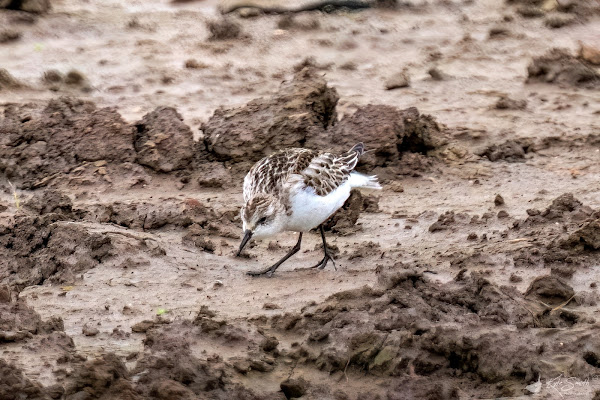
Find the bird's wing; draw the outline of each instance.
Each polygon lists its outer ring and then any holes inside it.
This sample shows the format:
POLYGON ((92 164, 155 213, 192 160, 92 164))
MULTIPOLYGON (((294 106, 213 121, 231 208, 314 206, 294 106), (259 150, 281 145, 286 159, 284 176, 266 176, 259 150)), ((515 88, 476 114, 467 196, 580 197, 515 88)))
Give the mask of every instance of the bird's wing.
POLYGON ((325 196, 332 192, 345 182, 356 165, 360 156, 364 153, 364 147, 362 143, 359 143, 346 153, 341 155, 329 153, 321 153, 312 158, 307 168, 300 173, 305 186, 314 189, 316 194, 320 196, 325 196))
POLYGON ((311 163, 312 160, 319 156, 319 152, 311 150, 310 149, 289 149, 277 152, 269 156, 262 159, 253 166, 244 179, 243 193, 245 203, 257 193, 273 193, 279 191, 291 175, 298 174, 307 169, 311 163))

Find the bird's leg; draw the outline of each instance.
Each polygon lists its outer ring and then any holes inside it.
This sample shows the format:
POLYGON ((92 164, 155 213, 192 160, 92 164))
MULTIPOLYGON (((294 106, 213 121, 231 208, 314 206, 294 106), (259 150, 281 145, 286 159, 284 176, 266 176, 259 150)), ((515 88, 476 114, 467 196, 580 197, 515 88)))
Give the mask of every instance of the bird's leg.
POLYGON ((302 232, 300 232, 297 243, 294 246, 283 258, 276 263, 270 267, 266 269, 258 271, 251 271, 247 272, 248 275, 253 276, 258 276, 266 274, 270 277, 278 267, 289 258, 300 250, 302 237, 302 232))
POLYGON ((313 268, 324 269, 328 261, 331 260, 333 264, 335 270, 337 270, 334 259, 333 258, 329 252, 328 249, 326 242, 323 226, 321 224, 319 227, 323 243, 324 255, 323 259, 317 264, 311 268, 313 268))

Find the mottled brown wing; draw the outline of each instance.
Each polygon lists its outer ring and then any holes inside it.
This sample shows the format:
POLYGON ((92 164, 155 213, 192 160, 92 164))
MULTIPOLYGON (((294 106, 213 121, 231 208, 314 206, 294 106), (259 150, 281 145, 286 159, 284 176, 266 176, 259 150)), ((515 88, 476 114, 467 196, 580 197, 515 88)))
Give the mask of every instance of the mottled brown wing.
POLYGON ((345 182, 356 165, 360 156, 364 153, 364 147, 361 142, 351 149, 348 153, 341 155, 337 155, 330 153, 322 153, 312 159, 309 165, 301 174, 304 180, 305 185, 314 189, 316 194, 320 196, 326 196, 345 182))
POLYGON ((294 148, 280 151, 262 159, 253 166, 244 179, 244 187, 243 189, 244 201, 247 201, 258 193, 273 193, 279 191, 284 183, 293 174, 299 174, 308 168, 312 160, 319 155, 319 152, 311 150, 294 148))

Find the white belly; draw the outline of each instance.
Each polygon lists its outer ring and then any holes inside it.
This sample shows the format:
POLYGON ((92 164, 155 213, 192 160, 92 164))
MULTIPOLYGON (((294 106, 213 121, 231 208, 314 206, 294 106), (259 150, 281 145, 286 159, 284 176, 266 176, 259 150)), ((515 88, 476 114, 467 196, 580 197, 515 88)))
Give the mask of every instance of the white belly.
POLYGON ((315 228, 327 219, 336 211, 343 206, 350 194, 351 186, 348 179, 346 182, 332 192, 325 196, 317 196, 312 189, 303 189, 291 196, 292 212, 285 229, 289 231, 304 232, 315 228))

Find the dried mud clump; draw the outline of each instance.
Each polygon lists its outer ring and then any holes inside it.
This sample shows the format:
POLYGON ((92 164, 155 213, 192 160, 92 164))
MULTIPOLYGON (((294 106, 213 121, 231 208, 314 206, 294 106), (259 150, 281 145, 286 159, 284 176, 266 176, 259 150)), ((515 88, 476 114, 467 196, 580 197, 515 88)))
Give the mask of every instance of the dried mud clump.
POLYGON ((565 277, 571 277, 578 267, 586 268, 591 264, 597 263, 599 259, 600 239, 600 232, 598 220, 599 213, 588 206, 584 205, 570 193, 566 193, 554 199, 545 210, 527 209, 528 217, 522 221, 514 221, 513 229, 529 235, 533 232, 536 238, 537 248, 520 251, 514 256, 515 264, 525 267, 532 265, 538 265, 552 268, 552 272, 565 277))
POLYGON ((560 13, 550 14, 545 18, 544 23, 548 28, 556 29, 573 24, 577 20, 574 16, 570 14, 560 13))
POLYGON ((50 0, 0 0, 0 8, 10 9, 14 10, 18 10, 33 13, 40 14, 48 12, 51 8, 50 0))
POLYGON ((509 98, 511 97, 503 96, 498 99, 494 107, 499 110, 524 110, 527 106, 527 100, 520 100, 509 98))
POLYGON ((0 173, 4 173, 8 178, 19 182, 23 188, 33 188, 44 185, 53 175, 68 173, 86 162, 101 161, 120 163, 133 162, 135 158, 135 150, 133 145, 134 133, 133 128, 127 124, 115 110, 110 108, 97 109, 93 103, 64 97, 59 99, 51 100, 42 111, 26 106, 20 108, 8 107, 0 124, 0 173))
POLYGON ((204 133, 205 154, 208 160, 229 162, 230 174, 246 171, 249 164, 279 149, 295 147, 301 147, 343 153, 359 142, 364 142, 368 150, 359 161, 359 169, 372 171, 383 180, 391 179, 399 174, 415 174, 417 170, 429 169, 432 163, 425 155, 447 143, 441 128, 432 116, 420 114, 416 108, 400 110, 390 106, 370 105, 360 108, 352 115, 337 122, 336 106, 338 99, 336 90, 327 86, 326 81, 316 73, 314 68, 307 67, 297 73, 292 81, 283 84, 278 93, 267 99, 257 99, 240 108, 228 110, 219 109, 201 128, 204 133))
POLYGON ((38 383, 32 381, 25 377, 21 369, 14 365, 12 365, 1 359, 0 360, 0 375, 3 379, 0 379, 0 398, 10 400, 24 399, 37 400, 45 400, 49 399, 45 392, 43 387, 38 383))
POLYGON ((24 84, 16 78, 5 69, 0 67, 0 90, 13 90, 18 89, 24 87, 24 84))
POLYGON ((578 55, 581 59, 586 61, 596 66, 600 65, 600 48, 583 43, 580 42, 580 47, 578 55))
POLYGON ((18 40, 21 36, 21 32, 19 31, 14 30, 10 29, 4 29, 0 30, 0 44, 12 42, 18 40))
POLYGON ((600 219, 596 219, 586 223, 580 228, 571 234, 563 244, 563 247, 573 247, 581 251, 587 250, 596 251, 600 250, 600 219))
POLYGON ((66 75, 55 69, 52 69, 45 72, 42 77, 42 82, 46 85, 49 90, 56 91, 62 90, 77 89, 83 92, 88 92, 92 91, 92 87, 86 76, 80 71, 73 69, 68 71, 66 75))
MULTIPOLYGON (((144 351, 133 372, 138 377, 137 390, 146 398, 173 399, 193 399, 197 398, 226 399, 253 399, 272 398, 269 396, 261 396, 235 382, 233 376, 244 375, 252 371, 259 373, 272 371, 274 359, 260 348, 265 346, 266 338, 249 325, 243 327, 235 326, 217 317, 215 313, 203 305, 193 321, 186 320, 165 324, 155 324, 147 330, 144 351), (213 349, 225 346, 247 356, 234 357, 225 362, 213 349), (202 358, 196 357, 198 346, 205 350, 202 358)), ((275 351, 276 344, 265 347, 271 352, 275 351)))
POLYGON ((548 208, 544 210, 541 214, 544 218, 552 220, 562 218, 566 213, 570 213, 578 209, 584 205, 577 199, 576 199, 572 193, 566 193, 561 195, 554 199, 548 208))
POLYGON ((555 276, 550 275, 548 276, 541 276, 536 278, 530 285, 525 294, 527 296, 533 296, 538 298, 549 304, 553 305, 558 304, 570 299, 575 293, 572 287, 567 284, 561 279, 555 276))
MULTIPOLYGON (((374 288, 366 287, 334 294, 320 304, 303 307, 302 313, 273 317, 270 321, 270 328, 287 336, 294 335, 302 344, 282 352, 281 356, 295 360, 298 366, 317 368, 342 379, 351 372, 373 374, 380 377, 393 377, 417 379, 421 388, 435 385, 450 398, 456 398, 456 384, 465 385, 479 398, 518 395, 523 387, 541 374, 556 376, 565 365, 583 376, 594 373, 594 367, 581 362, 589 350, 579 347, 590 332, 564 342, 568 350, 551 344, 571 336, 571 332, 547 332, 532 328, 568 326, 575 322, 559 312, 554 313, 534 299, 527 298, 513 288, 494 285, 478 273, 460 272, 453 281, 443 284, 432 282, 419 273, 408 270, 400 273, 380 274, 380 286, 374 288), (553 362, 553 356, 568 352, 570 356, 553 362), (511 391, 510 386, 516 387, 519 392, 511 391)), ((541 279, 532 284, 534 295, 557 296, 560 300, 573 294, 567 285, 553 286, 546 291, 541 288, 541 279)), ((403 398, 404 389, 390 383, 382 387, 388 398, 403 398)), ((424 395, 409 383, 406 390, 424 395)))
MULTIPOLYGON (((5 285, 0 285, 0 344, 9 344, 13 350, 8 351, 6 346, 3 356, 8 356, 18 349, 34 353, 41 347, 51 350, 57 358, 67 359, 74 351, 74 344, 71 338, 64 333, 64 325, 61 318, 55 317, 45 321, 41 319, 40 315, 26 305, 24 299, 18 299, 16 293, 11 293, 11 289, 5 285)), ((59 398, 63 391, 60 385, 46 388, 34 381, 27 378, 17 365, 12 365, 0 357, 0 399, 34 399, 47 400, 51 398, 59 398)))
POLYGON ((539 7, 535 6, 527 5, 522 5, 518 7, 517 8, 516 12, 520 15, 525 18, 539 18, 544 16, 545 14, 544 10, 539 7))
POLYGON ((242 33, 242 29, 240 25, 229 18, 223 18, 219 20, 211 21, 207 22, 207 27, 210 33, 209 40, 213 41, 228 40, 236 39, 240 37, 242 33))
POLYGON ((528 146, 519 143, 513 140, 509 140, 501 144, 493 144, 482 151, 479 155, 487 157, 491 162, 500 161, 516 162, 521 161, 525 158, 526 150, 528 150, 528 146))
POLYGON ((256 161, 278 149, 293 147, 302 147, 308 137, 316 136, 332 125, 336 119, 336 106, 338 99, 337 91, 327 86, 326 81, 308 68, 297 73, 292 81, 283 84, 278 93, 267 99, 257 99, 240 108, 226 110, 220 109, 202 126, 206 148, 219 160, 236 162, 245 161, 256 161))
POLYGON ((31 285, 41 284, 47 279, 60 282, 71 282, 75 280, 75 274, 85 271, 94 267, 111 254, 112 246, 110 237, 101 234, 88 232, 85 228, 59 222, 62 217, 57 214, 50 213, 39 216, 17 215, 14 220, 0 226, 0 256, 5 262, 0 265, 0 282, 8 284, 18 289, 31 285))
POLYGON ((130 399, 128 400, 144 399, 135 390, 129 378, 129 373, 124 363, 115 354, 109 353, 76 366, 74 375, 68 384, 65 391, 67 398, 88 399, 130 399))
POLYGON ((25 207, 40 215, 51 213, 59 214, 67 218, 72 216, 73 210, 73 205, 71 199, 63 193, 53 189, 47 189, 40 193, 33 196, 30 200, 25 203, 25 207))
POLYGON ((323 224, 323 228, 326 230, 344 234, 348 234, 356 231, 355 225, 359 217, 364 205, 364 198, 359 190, 353 190, 350 196, 339 210, 327 220, 323 224))
POLYGON ((532 63, 528 67, 528 77, 527 82, 538 82, 564 84, 589 88, 595 88, 600 87, 600 74, 591 66, 575 57, 565 50, 561 49, 553 49, 544 55, 533 59, 532 63))
POLYGON ((135 123, 136 130, 135 139, 135 148, 137 152, 137 162, 149 167, 158 172, 170 172, 187 167, 194 155, 194 144, 192 131, 184 122, 181 116, 173 107, 160 107, 145 115, 142 120, 135 123))
POLYGON ((410 85, 410 76, 406 70, 402 72, 398 72, 392 75, 384 81, 384 86, 386 90, 393 90, 393 89, 409 87, 410 85))
MULTIPOLYGON (((40 315, 32 309, 28 307, 22 299, 16 299, 17 295, 13 294, 8 298, 4 297, 0 298, 0 343, 7 342, 17 342, 24 341, 37 334, 49 334, 56 331, 63 331, 64 327, 61 318, 55 317, 47 321, 42 321, 40 315)), ((10 291, 8 286, 2 285, 0 291, 5 293, 10 291)))
POLYGON ((441 129, 433 117, 421 114, 414 107, 403 110, 399 110, 393 107, 384 105, 368 105, 358 109, 353 115, 344 118, 326 132, 309 137, 305 146, 320 149, 330 149, 341 153, 349 149, 358 142, 363 142, 368 152, 361 157, 359 164, 368 169, 386 166, 399 160, 404 152, 426 153, 443 144, 441 129))
POLYGON ((168 198, 163 200, 158 204, 146 201, 142 201, 134 203, 115 202, 108 204, 99 204, 94 208, 88 210, 84 217, 87 220, 102 223, 113 223, 127 228, 145 230, 158 229, 169 225, 182 227, 186 227, 195 224, 203 227, 207 226, 210 221, 217 218, 214 212, 210 209, 196 200, 191 199, 183 201, 179 199, 168 198))

